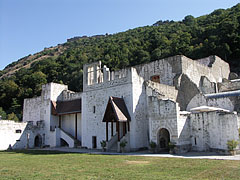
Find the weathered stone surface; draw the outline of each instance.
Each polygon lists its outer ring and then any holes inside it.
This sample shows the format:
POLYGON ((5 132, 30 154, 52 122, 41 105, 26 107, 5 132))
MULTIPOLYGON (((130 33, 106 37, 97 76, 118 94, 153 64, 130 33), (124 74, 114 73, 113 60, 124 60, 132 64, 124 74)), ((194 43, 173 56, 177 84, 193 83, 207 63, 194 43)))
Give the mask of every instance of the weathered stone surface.
MULTIPOLYGON (((156 142, 159 150, 167 149, 169 141, 176 144, 176 152, 180 153, 188 151, 192 149, 201 151, 213 149, 220 149, 225 150, 227 140, 239 140, 236 133, 240 125, 240 121, 238 116, 234 111, 239 111, 240 106, 238 93, 231 93, 226 96, 221 94, 221 92, 236 90, 240 89, 239 80, 226 80, 229 76, 229 65, 218 57, 214 56, 194 61, 184 56, 179 55, 112 72, 106 66, 102 66, 101 61, 84 65, 83 72, 83 92, 78 93, 70 91, 67 86, 54 83, 50 83, 43 86, 41 96, 36 98, 24 99, 23 120, 27 125, 20 126, 25 130, 20 137, 21 143, 15 143, 15 148, 19 148, 32 147, 36 146, 36 140, 42 138, 42 146, 48 145, 52 147, 67 144, 71 147, 78 145, 88 148, 101 148, 101 141, 108 139, 107 147, 110 149, 120 150, 120 142, 127 141, 126 151, 134 151, 139 149, 148 147, 150 141, 156 142), (112 119, 113 123, 109 122, 103 122, 103 118, 105 113, 108 101, 110 96, 123 99, 131 119, 127 123, 119 121, 112 110, 108 115, 108 119, 112 119), (71 101, 72 100, 81 99, 81 112, 73 112, 70 114, 59 114, 55 109, 59 101, 71 101), (229 114, 217 111, 196 113, 190 112, 191 109, 200 106, 206 106, 217 107, 229 110, 229 114)), ((13 128, 16 125, 10 124, 3 127, 13 128)))

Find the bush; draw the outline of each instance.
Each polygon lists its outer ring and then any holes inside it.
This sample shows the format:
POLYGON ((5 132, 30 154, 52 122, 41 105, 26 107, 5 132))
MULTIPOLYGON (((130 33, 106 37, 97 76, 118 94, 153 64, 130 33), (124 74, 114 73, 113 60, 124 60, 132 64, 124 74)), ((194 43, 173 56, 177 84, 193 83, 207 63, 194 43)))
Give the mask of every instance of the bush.
POLYGON ((176 147, 175 143, 171 142, 170 141, 168 145, 169 149, 174 149, 175 145, 176 147))
POLYGON ((229 140, 227 143, 228 149, 229 151, 233 151, 237 146, 238 145, 238 141, 233 140, 229 140))
POLYGON ((103 148, 107 147, 105 146, 107 145, 105 140, 103 140, 99 143, 101 143, 101 147, 103 148))
POLYGON ((127 142, 128 141, 124 140, 120 142, 120 147, 124 148, 126 146, 127 142))
POLYGON ((155 142, 151 141, 149 144, 151 148, 151 149, 155 149, 157 145, 155 142))

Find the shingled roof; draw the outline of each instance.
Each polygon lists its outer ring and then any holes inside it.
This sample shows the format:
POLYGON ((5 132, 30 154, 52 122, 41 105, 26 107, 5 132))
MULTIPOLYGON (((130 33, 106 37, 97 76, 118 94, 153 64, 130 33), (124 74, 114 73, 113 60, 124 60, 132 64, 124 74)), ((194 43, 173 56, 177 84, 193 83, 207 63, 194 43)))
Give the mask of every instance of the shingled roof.
POLYGON ((128 111, 125 103, 123 98, 113 97, 110 96, 109 99, 104 116, 103 121, 104 122, 117 122, 115 121, 124 122, 131 121, 131 118, 128 111))
POLYGON ((52 101, 52 114, 55 115, 71 114, 76 113, 80 113, 81 111, 81 99, 74 99, 76 100, 62 101, 58 101, 56 102, 52 101))

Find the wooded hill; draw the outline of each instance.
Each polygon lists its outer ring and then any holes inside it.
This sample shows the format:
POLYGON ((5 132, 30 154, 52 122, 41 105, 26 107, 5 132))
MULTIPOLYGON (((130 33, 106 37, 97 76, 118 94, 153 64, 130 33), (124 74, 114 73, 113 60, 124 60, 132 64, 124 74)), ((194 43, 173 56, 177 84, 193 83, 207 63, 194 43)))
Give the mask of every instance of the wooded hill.
POLYGON ((55 47, 47 48, 40 52, 23 58, 9 65, 2 71, 0 71, 0 108, 0 113, 5 119, 8 113, 11 119, 21 119, 23 100, 34 96, 39 96, 41 91, 41 85, 50 82, 54 82, 67 84, 72 91, 82 91, 82 72, 83 64, 100 60, 112 70, 144 63, 171 56, 182 54, 193 59, 203 58, 212 55, 216 55, 227 61, 230 65, 233 72, 240 73, 240 3, 235 6, 227 10, 220 9, 216 10, 210 14, 195 18, 191 15, 187 16, 181 21, 159 21, 151 26, 141 27, 111 35, 102 35, 90 37, 77 37, 70 39, 65 43, 55 47))

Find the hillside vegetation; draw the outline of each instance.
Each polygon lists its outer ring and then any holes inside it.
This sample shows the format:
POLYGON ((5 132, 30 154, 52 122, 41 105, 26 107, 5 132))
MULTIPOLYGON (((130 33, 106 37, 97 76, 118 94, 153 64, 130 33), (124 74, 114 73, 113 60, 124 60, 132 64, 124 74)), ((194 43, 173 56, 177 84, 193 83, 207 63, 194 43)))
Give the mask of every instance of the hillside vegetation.
POLYGON ((0 74, 1 78, 0 83, 0 105, 3 109, 0 108, 0 112, 10 114, 16 119, 15 114, 21 119, 22 106, 24 98, 27 98, 40 95, 41 89, 41 85, 50 82, 54 82, 67 84, 71 90, 78 91, 82 91, 82 72, 83 64, 100 60, 113 70, 152 61, 163 58, 179 54, 182 54, 193 59, 202 58, 211 55, 217 55, 229 63, 233 72, 240 73, 240 63, 238 62, 240 57, 240 4, 226 10, 220 9, 216 10, 210 14, 195 18, 189 14, 181 21, 176 22, 172 21, 157 21, 154 25, 142 27, 111 35, 106 34, 100 36, 71 38, 68 42, 55 47, 47 48, 40 52, 23 58, 7 66, 0 74))

